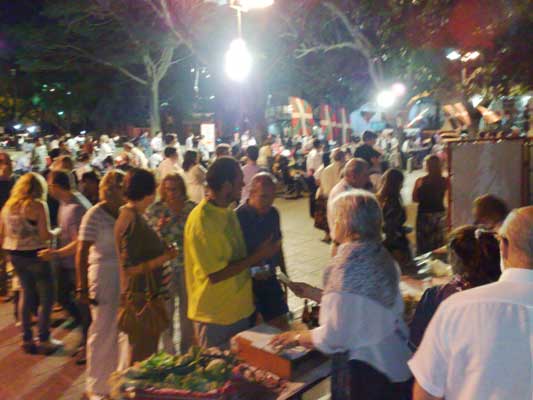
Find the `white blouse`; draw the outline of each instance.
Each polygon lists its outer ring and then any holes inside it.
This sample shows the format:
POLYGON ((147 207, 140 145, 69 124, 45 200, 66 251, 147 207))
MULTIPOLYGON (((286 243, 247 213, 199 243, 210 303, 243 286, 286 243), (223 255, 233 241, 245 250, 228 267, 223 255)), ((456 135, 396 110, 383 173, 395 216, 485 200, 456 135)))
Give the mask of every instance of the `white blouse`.
POLYGON ((313 344, 320 351, 327 354, 349 351, 349 359, 365 362, 384 374, 393 382, 402 382, 408 380, 411 376, 407 363, 412 354, 407 344, 408 330, 403 320, 403 300, 401 294, 399 294, 392 309, 387 309, 378 303, 368 298, 350 293, 342 292, 330 292, 322 296, 319 319, 320 326, 311 331, 313 344))

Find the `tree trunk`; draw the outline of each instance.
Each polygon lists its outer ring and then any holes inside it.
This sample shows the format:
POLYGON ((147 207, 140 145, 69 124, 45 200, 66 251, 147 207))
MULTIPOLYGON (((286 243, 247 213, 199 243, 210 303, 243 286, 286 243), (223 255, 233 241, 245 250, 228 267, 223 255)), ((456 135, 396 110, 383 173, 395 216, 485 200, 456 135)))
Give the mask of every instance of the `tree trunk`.
POLYGON ((161 131, 160 106, 159 108, 159 81, 156 79, 152 79, 149 84, 150 94, 150 100, 149 98, 150 105, 149 109, 150 117, 150 127, 152 134, 154 134, 159 131, 161 131))

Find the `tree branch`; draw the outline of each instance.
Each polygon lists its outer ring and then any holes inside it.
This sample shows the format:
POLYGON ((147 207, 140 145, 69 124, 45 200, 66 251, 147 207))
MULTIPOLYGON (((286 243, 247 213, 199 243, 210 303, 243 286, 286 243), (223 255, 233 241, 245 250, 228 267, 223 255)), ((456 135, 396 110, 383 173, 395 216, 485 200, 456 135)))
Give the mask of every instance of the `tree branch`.
POLYGON ((107 60, 102 59, 97 57, 85 50, 77 46, 68 44, 70 45, 56 46, 59 48, 69 49, 74 51, 78 53, 81 57, 86 59, 100 64, 115 69, 120 72, 124 75, 138 83, 144 85, 148 85, 148 81, 136 75, 124 67, 113 63, 107 60))
POLYGON ((323 5, 334 18, 334 20, 339 20, 344 28, 350 36, 350 40, 341 41, 334 43, 323 43, 319 42, 312 45, 301 45, 294 53, 297 59, 305 57, 311 54, 320 52, 325 53, 338 50, 349 49, 354 51, 362 55, 366 61, 368 66, 368 72, 373 83, 377 88, 381 85, 383 78, 381 59, 375 56, 375 48, 365 35, 361 31, 338 6, 330 2, 324 2, 323 5))

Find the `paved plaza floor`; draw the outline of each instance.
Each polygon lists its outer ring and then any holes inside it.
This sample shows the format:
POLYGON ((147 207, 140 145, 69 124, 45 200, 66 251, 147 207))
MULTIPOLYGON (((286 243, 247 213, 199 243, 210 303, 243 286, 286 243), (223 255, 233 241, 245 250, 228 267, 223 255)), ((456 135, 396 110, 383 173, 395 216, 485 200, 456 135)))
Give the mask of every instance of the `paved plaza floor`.
MULTIPOLYGON (((52 336, 65 342, 65 349, 49 357, 24 354, 20 349, 20 329, 14 325, 12 304, 1 303, 0 308, 0 400, 63 400, 80 399, 84 391, 85 367, 76 365, 75 359, 71 356, 80 339, 79 329, 67 330, 62 326, 54 328, 52 336)), ((324 234, 313 228, 313 223, 309 215, 307 198, 295 200, 277 199, 275 205, 280 211, 283 235, 283 247, 287 263, 288 272, 292 280, 307 282, 321 287, 322 273, 329 259, 330 249, 328 245, 320 241, 324 234)), ((414 207, 408 204, 413 181, 418 174, 411 174, 406 181, 405 198, 408 207, 411 225, 414 218, 414 207)), ((300 310, 304 302, 291 294, 288 299, 291 310, 300 310)))

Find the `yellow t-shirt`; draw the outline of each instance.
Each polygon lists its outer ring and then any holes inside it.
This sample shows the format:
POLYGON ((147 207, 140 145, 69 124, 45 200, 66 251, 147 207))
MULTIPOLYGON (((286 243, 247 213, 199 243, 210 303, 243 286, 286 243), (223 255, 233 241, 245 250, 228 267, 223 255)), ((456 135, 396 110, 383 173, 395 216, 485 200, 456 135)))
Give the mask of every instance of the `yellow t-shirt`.
POLYGON ((186 283, 188 299, 188 318, 194 321, 223 325, 230 325, 251 315, 254 311, 251 276, 248 269, 233 277, 215 284, 210 283, 208 276, 225 268, 229 263, 246 257, 246 248, 241 229, 236 215, 233 210, 215 206, 204 199, 191 212, 186 223, 184 233, 184 250, 186 283))

